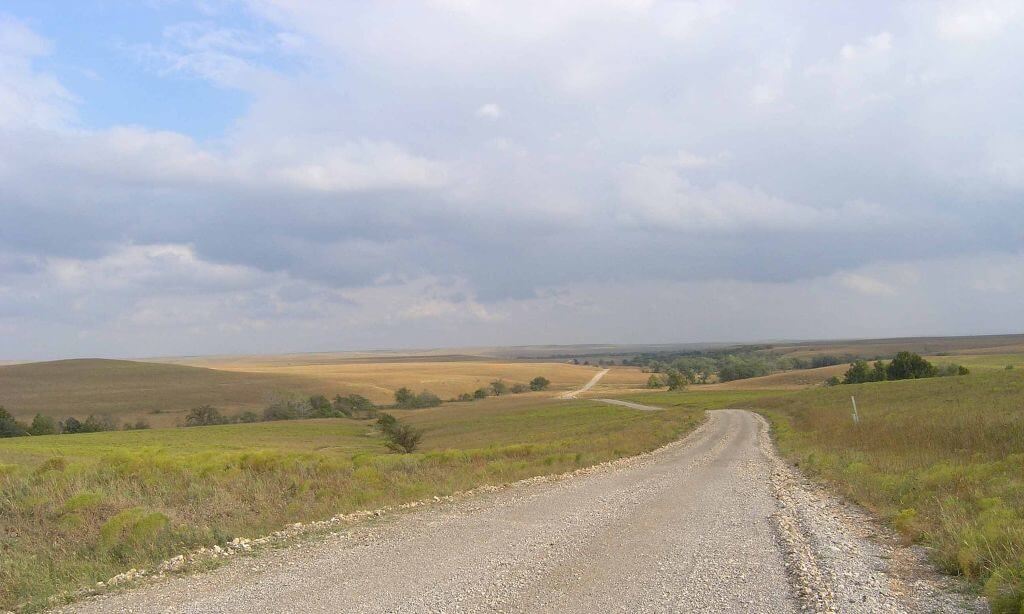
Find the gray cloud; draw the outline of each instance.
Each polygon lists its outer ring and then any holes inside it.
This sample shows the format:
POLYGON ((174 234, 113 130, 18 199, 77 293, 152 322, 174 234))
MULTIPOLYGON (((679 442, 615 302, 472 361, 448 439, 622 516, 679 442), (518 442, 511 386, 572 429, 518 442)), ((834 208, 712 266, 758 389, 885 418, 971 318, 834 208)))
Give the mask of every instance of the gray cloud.
MULTIPOLYGON (((302 341, 373 345, 472 343, 468 330, 486 342, 518 342, 523 331, 568 327, 562 341, 707 339, 736 330, 753 337, 832 336, 793 317, 780 293, 797 289, 805 305, 831 305, 830 292, 866 310, 834 334, 899 334, 877 322, 883 303, 912 307, 934 297, 935 288, 874 279, 871 272, 903 266, 932 271, 973 262, 1015 262, 1024 243, 1024 89, 1018 56, 1024 49, 1024 16, 1012 3, 860 4, 855 9, 788 4, 620 2, 425 3, 416 5, 252 1, 248 8, 264 26, 247 32, 231 24, 169 24, 164 37, 125 48, 157 73, 185 74, 248 94, 251 106, 215 142, 139 127, 90 128, 74 120, 74 94, 34 65, 52 46, 14 18, 0 19, 0 137, 8 145, 0 150, 0 320, 9 330, 74 332, 84 348, 125 355, 175 351, 184 338, 226 350, 302 348, 302 341), (674 306, 689 318, 708 318, 704 331, 662 327, 671 338, 654 339, 627 310, 653 302, 674 306), (734 291, 772 310, 743 327, 715 296, 734 291), (635 303, 610 298, 611 288, 640 294, 635 303), (331 325, 332 335, 302 337, 316 323, 331 325), (672 292, 700 293, 682 302, 672 292)), ((965 285, 960 301, 991 305, 992 322, 953 308, 930 320, 931 332, 984 330, 1020 328, 1020 315, 998 309, 991 287, 1021 288, 1010 274, 1000 283, 965 285)), ((9 356, 79 348, 56 340, 41 349, 1 348, 9 356)))

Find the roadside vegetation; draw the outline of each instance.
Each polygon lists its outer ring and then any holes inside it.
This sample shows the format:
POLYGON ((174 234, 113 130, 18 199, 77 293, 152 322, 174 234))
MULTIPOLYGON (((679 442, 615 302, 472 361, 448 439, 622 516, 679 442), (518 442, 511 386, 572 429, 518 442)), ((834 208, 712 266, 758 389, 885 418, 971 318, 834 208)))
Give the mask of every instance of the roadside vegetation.
POLYGON ((653 449, 695 427, 701 419, 700 411, 638 412, 587 401, 555 402, 525 395, 496 397, 475 403, 402 411, 397 424, 422 433, 410 449, 408 434, 391 438, 373 420, 337 418, 212 425, 204 428, 140 430, 10 438, 0 443, 0 610, 40 610, 66 592, 93 585, 129 568, 150 568, 156 562, 195 548, 269 533, 290 523, 325 518, 340 512, 375 508, 543 474, 562 472, 653 449), (402 454, 394 454, 388 443, 398 446, 402 454))
POLYGON ((870 367, 866 360, 858 360, 853 363, 840 382, 837 377, 828 382, 831 386, 839 383, 846 384, 857 384, 870 382, 893 381, 909 379, 920 379, 943 376, 969 375, 969 369, 959 364, 949 364, 937 366, 915 353, 901 350, 889 363, 879 360, 874 362, 870 367))
POLYGON ((997 613, 1024 612, 1024 371, 991 369, 962 377, 934 378, 938 371, 912 359, 902 361, 904 366, 917 365, 898 379, 883 365, 887 380, 819 388, 784 395, 753 398, 745 405, 757 408, 770 418, 780 450, 807 472, 832 482, 846 495, 891 522, 909 540, 921 542, 934 548, 934 559, 946 572, 962 575, 980 587, 997 613), (852 420, 850 395, 856 396, 860 424, 852 420))

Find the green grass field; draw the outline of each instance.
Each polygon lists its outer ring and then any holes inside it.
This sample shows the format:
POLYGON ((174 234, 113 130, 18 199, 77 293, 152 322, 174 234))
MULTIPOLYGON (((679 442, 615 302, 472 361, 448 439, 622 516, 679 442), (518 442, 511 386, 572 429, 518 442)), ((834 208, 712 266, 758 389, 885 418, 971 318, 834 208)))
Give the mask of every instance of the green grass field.
POLYGON ((0 609, 39 610, 65 592, 103 580, 131 567, 143 568, 190 549, 269 533, 291 522, 326 518, 336 513, 384 506, 547 473, 557 473, 652 449, 680 436, 700 423, 701 412, 689 409, 660 412, 639 412, 592 402, 504 398, 394 413, 425 430, 422 452, 406 455, 390 454, 371 423, 341 419, 244 424, 204 427, 0 439, 0 609))
POLYGON ((891 522, 906 538, 933 546, 936 562, 949 573, 962 574, 982 588, 996 612, 1022 612, 1024 607, 1024 368, 1011 371, 989 369, 964 376, 820 388, 751 400, 749 404, 769 416, 781 451, 805 471, 830 481, 844 494, 891 522), (850 396, 855 394, 861 419, 858 427, 852 423, 850 396))

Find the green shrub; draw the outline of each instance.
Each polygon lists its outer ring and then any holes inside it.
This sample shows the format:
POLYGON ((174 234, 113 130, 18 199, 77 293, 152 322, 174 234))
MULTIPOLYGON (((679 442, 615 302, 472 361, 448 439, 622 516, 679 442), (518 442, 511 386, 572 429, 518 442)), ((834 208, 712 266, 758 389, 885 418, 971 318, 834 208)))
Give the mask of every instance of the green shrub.
POLYGON ((546 389, 550 386, 550 380, 545 377, 541 376, 537 376, 530 381, 529 386, 532 391, 542 391, 546 389))

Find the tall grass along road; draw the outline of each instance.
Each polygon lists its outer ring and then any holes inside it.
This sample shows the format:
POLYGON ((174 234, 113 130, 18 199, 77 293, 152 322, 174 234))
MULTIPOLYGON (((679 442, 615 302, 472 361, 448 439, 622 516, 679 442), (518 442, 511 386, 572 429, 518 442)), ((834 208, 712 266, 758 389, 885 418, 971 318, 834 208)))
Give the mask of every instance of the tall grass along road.
POLYGON ((838 503, 804 486, 774 455, 763 419, 746 411, 710 411, 708 420, 686 438, 651 453, 598 466, 564 478, 535 478, 500 490, 447 502, 334 534, 324 539, 238 559, 220 569, 193 577, 181 576, 124 593, 97 597, 68 609, 79 612, 479 612, 483 611, 778 612, 816 611, 887 612, 960 611, 963 605, 893 545, 867 540, 848 526, 848 517, 832 507, 838 503))
POLYGON ((576 399, 581 394, 588 391, 602 379, 609 371, 609 369, 604 369, 593 376, 593 378, 578 390, 573 390, 562 394, 557 398, 566 399, 576 399))

